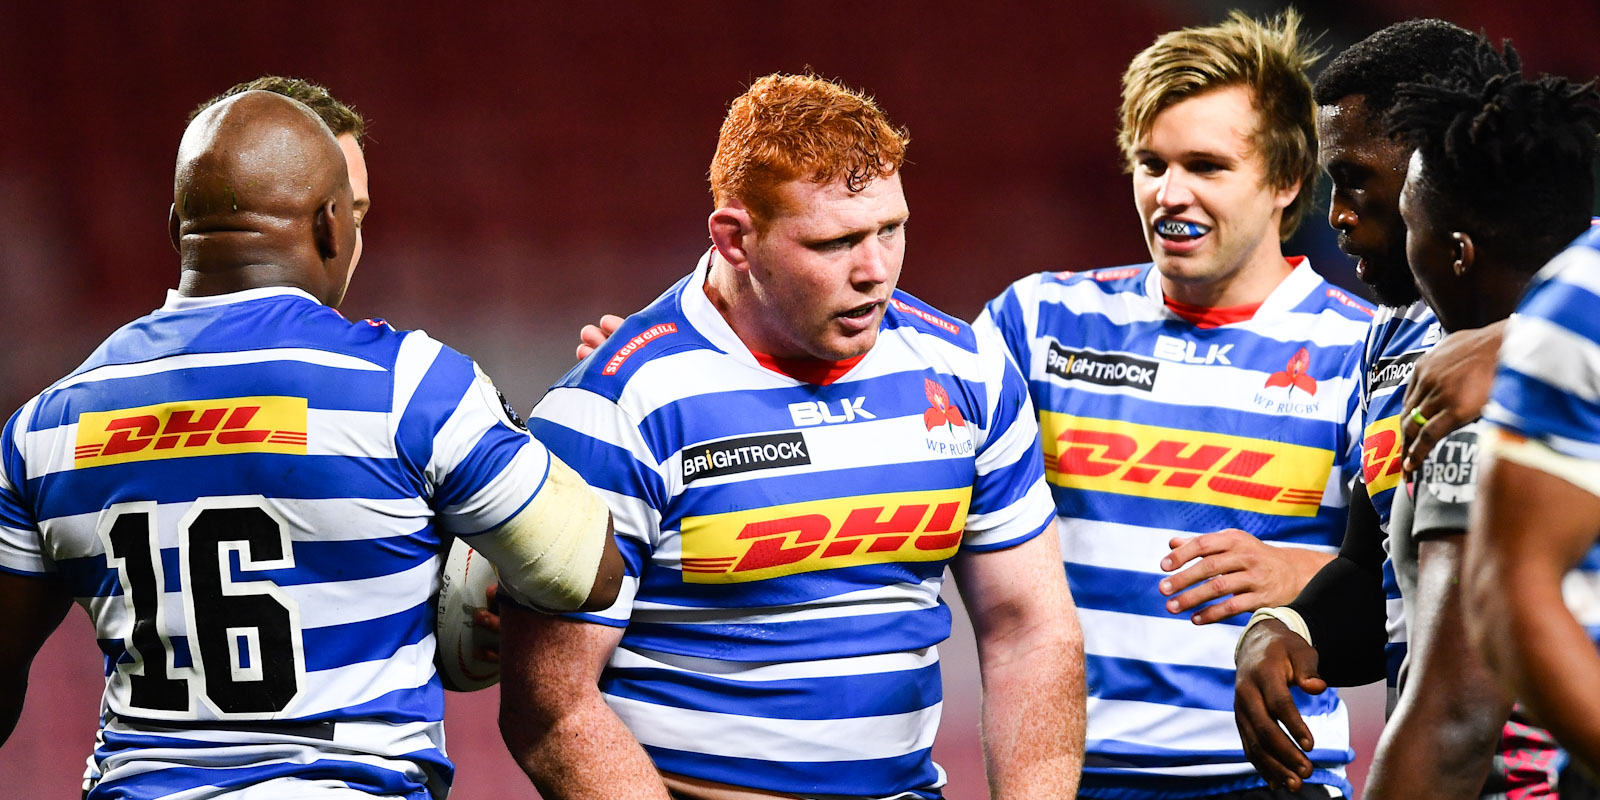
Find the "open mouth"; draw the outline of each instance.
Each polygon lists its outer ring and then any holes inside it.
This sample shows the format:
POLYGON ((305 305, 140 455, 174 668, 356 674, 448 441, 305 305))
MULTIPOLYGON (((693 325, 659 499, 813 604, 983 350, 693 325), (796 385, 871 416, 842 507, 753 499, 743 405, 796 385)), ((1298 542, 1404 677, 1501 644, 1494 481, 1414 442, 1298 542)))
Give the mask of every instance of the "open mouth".
POLYGON ((1210 227, 1187 221, 1172 219, 1165 219, 1156 223, 1154 227, 1157 235, 1164 240, 1172 242, 1188 242, 1196 240, 1210 232, 1210 227))
POLYGON ((875 302, 862 305, 839 313, 837 316, 849 319, 860 319, 868 316, 879 307, 879 303, 875 302))

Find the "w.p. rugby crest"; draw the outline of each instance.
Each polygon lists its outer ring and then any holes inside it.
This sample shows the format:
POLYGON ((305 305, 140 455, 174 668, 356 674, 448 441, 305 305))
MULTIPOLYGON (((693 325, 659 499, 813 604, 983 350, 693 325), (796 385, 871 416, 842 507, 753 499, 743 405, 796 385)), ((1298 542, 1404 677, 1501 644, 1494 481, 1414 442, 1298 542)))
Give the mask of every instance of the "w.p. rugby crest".
POLYGON ((930 451, 938 455, 968 455, 975 449, 966 420, 961 411, 951 400, 948 390, 939 382, 925 378, 924 389, 930 407, 923 412, 923 422, 927 430, 927 444, 930 451))
POLYGON ((1320 408, 1315 398, 1319 384, 1309 373, 1311 360, 1308 348, 1302 347, 1290 357, 1283 369, 1269 374, 1261 390, 1257 391, 1253 399, 1256 406, 1270 413, 1279 414, 1313 414, 1320 408), (1277 388, 1285 389, 1282 393, 1273 390, 1277 388))

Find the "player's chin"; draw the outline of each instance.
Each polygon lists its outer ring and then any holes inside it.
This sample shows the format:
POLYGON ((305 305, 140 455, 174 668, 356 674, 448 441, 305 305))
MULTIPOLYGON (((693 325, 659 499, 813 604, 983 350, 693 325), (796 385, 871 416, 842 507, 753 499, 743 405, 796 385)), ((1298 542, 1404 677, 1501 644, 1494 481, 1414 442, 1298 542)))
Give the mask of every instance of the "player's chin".
POLYGON ((869 329, 853 331, 834 331, 821 342, 819 342, 816 352, 819 357, 825 360, 839 361, 857 357, 865 354, 874 346, 878 337, 878 330, 876 326, 869 329))

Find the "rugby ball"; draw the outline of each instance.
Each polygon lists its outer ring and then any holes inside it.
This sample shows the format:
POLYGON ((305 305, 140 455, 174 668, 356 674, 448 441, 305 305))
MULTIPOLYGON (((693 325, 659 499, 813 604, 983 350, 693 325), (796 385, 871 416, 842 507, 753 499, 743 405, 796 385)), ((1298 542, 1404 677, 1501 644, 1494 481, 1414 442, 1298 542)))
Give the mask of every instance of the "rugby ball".
POLYGON ((445 689, 464 692, 482 690, 500 681, 500 665, 477 656, 480 647, 498 650, 499 634, 473 625, 473 614, 488 606, 488 589, 499 581, 489 560, 457 538, 452 543, 441 574, 441 588, 437 598, 435 630, 437 644, 435 663, 445 689))

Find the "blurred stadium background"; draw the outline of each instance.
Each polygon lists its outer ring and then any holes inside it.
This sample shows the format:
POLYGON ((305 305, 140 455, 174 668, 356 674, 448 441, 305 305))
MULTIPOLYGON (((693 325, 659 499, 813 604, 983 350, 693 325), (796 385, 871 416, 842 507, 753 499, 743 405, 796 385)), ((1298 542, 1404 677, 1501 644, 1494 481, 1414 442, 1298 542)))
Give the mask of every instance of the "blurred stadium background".
MULTIPOLYGON (((352 318, 382 316, 401 328, 421 328, 478 359, 522 411, 570 366, 577 328, 602 313, 636 310, 688 270, 706 243, 706 169, 725 104, 762 73, 810 70, 869 90, 914 137, 905 181, 915 221, 902 287, 967 319, 1009 282, 1029 272, 1135 263, 1146 257, 1113 137, 1121 69, 1161 31, 1220 19, 1230 7, 1270 13, 1281 3, 1137 0, 1013 3, 889 2, 477 3, 464 6, 397 0, 387 3, 8 3, 0 35, 0 323, 0 405, 8 412, 78 364, 114 327, 159 305, 178 274, 166 232, 173 155, 190 108, 234 83, 272 72, 316 79, 366 115, 374 210, 365 227, 365 253, 344 311, 352 318)), ((1600 72, 1600 6, 1592 0, 1352 0, 1298 6, 1331 53, 1392 21, 1435 15, 1515 41, 1531 68, 1585 79, 1600 72)), ((74 611, 35 663, 26 712, 0 757, 0 795, 73 798, 95 726, 102 664, 81 611, 74 611)), ((460 767, 452 798, 472 800, 533 793, 498 739, 495 691, 450 696, 449 751, 460 767)), ((936 755, 951 773, 951 800, 985 797, 977 730, 977 674, 970 633, 962 626, 945 649, 947 705, 936 755)), ((1356 283, 1319 210, 1291 248, 1346 287, 1356 283)), ((1381 688, 1354 692, 1358 787, 1382 720, 1381 688)))

